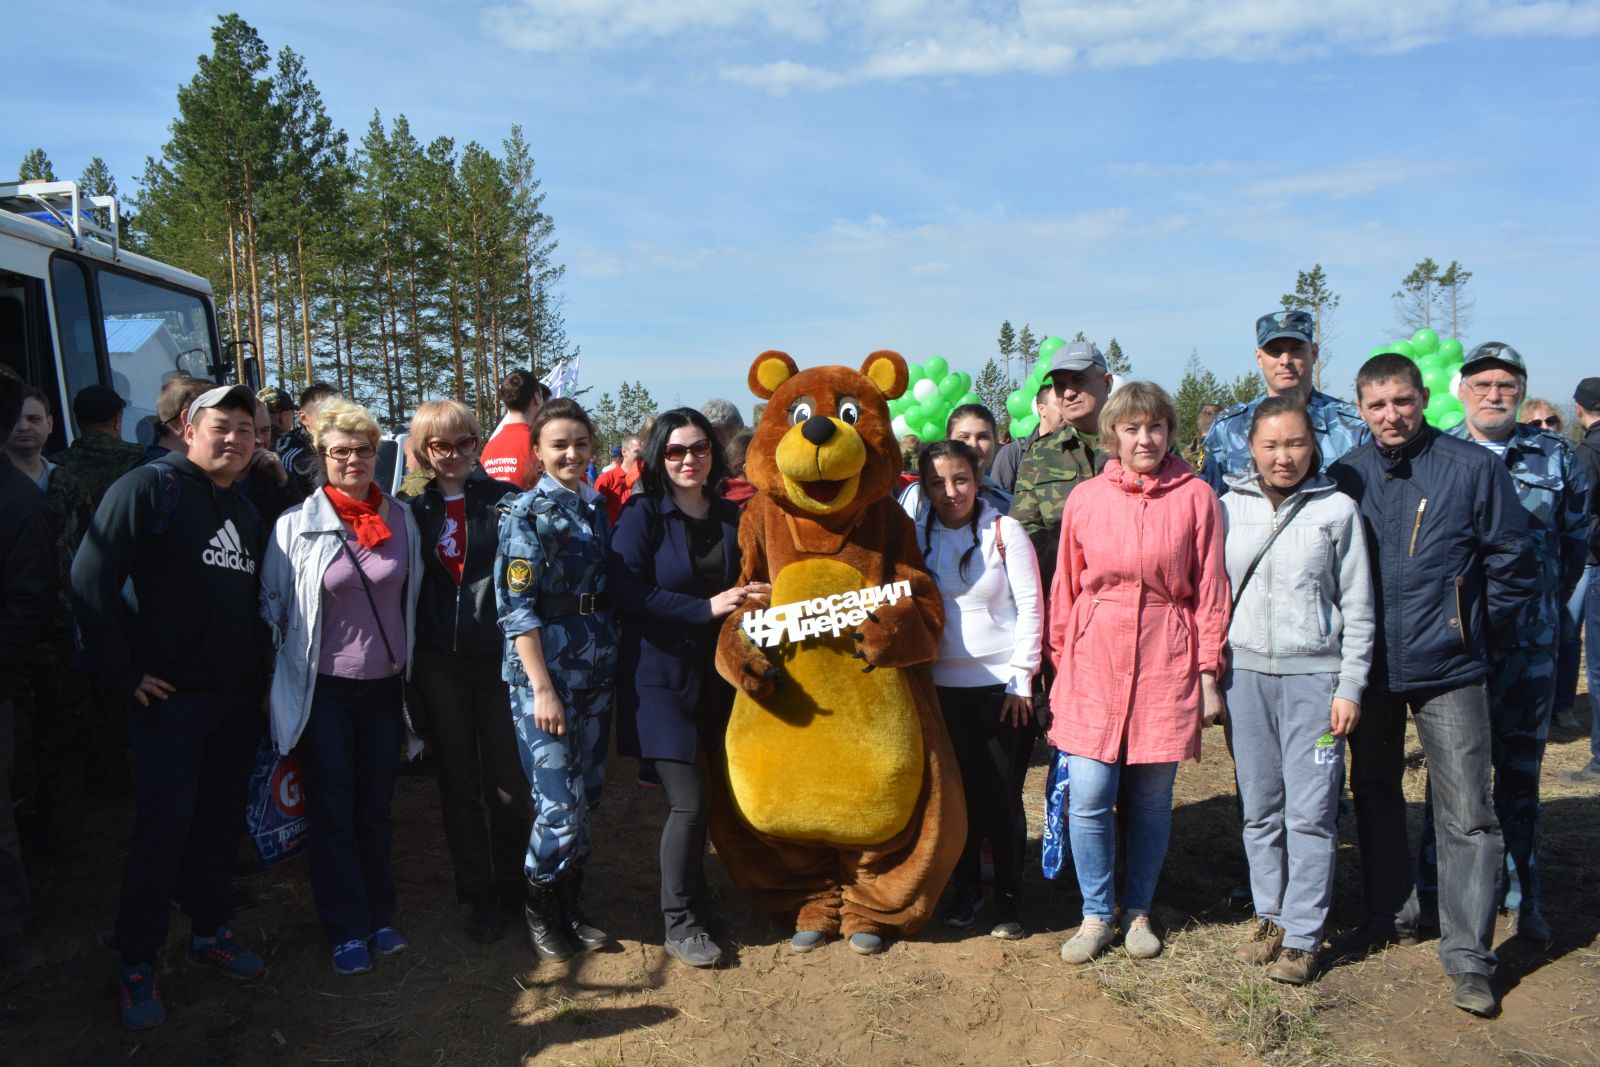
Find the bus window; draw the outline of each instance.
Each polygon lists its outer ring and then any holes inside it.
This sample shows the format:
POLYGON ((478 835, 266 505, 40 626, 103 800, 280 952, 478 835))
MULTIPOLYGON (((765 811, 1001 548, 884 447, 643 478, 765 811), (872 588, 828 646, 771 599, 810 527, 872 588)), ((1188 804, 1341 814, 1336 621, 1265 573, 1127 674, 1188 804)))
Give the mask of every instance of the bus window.
MULTIPOLYGON (((91 313, 85 275, 81 265, 71 260, 55 257, 51 267, 52 286, 62 367, 65 371, 68 401, 84 388, 100 383, 99 365, 95 345, 95 326, 91 313)), ((132 429, 144 412, 124 416, 124 435, 132 439, 132 429)), ((129 399, 128 393, 118 389, 125 399, 129 399)))
POLYGON ((156 396, 164 382, 176 376, 206 377, 213 360, 214 346, 206 307, 201 297, 103 269, 97 273, 113 386, 129 400, 129 411, 124 417, 124 436, 132 436, 132 429, 144 415, 153 413, 156 396))

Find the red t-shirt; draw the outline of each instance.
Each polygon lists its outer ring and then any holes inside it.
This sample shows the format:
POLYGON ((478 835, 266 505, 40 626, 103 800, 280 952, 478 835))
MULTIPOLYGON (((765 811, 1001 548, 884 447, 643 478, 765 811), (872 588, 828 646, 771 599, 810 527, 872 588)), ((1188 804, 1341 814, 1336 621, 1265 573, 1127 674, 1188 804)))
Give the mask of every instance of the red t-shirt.
POLYGON ((461 584, 466 546, 466 512, 464 495, 446 496, 446 516, 435 550, 440 561, 458 586, 461 584))
POLYGON ((537 479, 537 465, 534 461, 530 426, 523 422, 512 422, 504 425, 489 439, 480 456, 481 463, 490 477, 514 483, 525 490, 531 488, 537 479))
POLYGON ((607 469, 597 476, 594 487, 605 499, 609 519, 614 528, 622 507, 628 498, 642 471, 638 467, 627 469, 620 466, 607 469))

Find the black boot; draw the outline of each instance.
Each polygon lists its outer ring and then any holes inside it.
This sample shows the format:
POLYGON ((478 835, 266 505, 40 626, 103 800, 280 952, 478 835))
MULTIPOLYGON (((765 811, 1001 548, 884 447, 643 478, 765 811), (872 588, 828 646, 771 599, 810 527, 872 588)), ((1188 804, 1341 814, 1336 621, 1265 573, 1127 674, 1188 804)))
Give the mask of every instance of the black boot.
POLYGON ((609 934, 591 925, 584 914, 579 903, 582 893, 583 871, 579 869, 571 871, 557 883, 563 925, 572 939, 584 951, 592 951, 609 943, 611 939, 609 934))
POLYGON ((527 900, 524 910, 525 925, 531 946, 541 958, 554 961, 569 960, 577 951, 564 928, 560 902, 555 886, 536 883, 530 880, 527 889, 527 900))

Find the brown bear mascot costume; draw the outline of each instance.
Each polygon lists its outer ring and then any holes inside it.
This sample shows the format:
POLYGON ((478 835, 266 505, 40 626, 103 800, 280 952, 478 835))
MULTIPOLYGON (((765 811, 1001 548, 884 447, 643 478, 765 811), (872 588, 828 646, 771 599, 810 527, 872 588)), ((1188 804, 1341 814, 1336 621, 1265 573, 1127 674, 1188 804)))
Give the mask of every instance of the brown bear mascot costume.
POLYGON ((722 627, 717 653, 717 669, 737 690, 727 730, 706 739, 713 749, 710 830, 718 852, 735 885, 775 922, 794 925, 793 947, 803 951, 841 934, 862 954, 880 951, 886 934, 910 934, 925 925, 962 849, 966 831, 961 783, 930 676, 944 622, 941 598, 924 566, 911 521, 890 495, 901 461, 885 400, 903 394, 908 376, 904 358, 892 351, 873 352, 858 372, 838 365, 801 371, 787 353, 769 351, 757 357, 749 373, 750 389, 768 403, 749 448, 746 476, 759 490, 744 510, 739 534, 744 582, 771 582, 770 602, 733 614, 722 627))

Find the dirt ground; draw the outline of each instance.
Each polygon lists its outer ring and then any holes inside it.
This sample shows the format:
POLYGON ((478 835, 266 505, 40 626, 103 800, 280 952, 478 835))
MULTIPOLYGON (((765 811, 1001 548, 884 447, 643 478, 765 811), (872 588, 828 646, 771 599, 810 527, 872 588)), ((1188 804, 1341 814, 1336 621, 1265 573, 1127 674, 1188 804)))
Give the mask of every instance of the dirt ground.
MULTIPOLYGON (((696 972, 667 959, 660 948, 655 849, 665 805, 661 792, 636 786, 632 761, 613 761, 604 810, 595 819, 589 912, 619 944, 565 965, 536 964, 518 926, 487 948, 461 934, 431 776, 402 776, 396 802, 396 865, 408 952, 357 978, 332 974, 299 859, 242 881, 261 900, 234 923, 241 938, 265 953, 271 972, 261 983, 240 984, 187 971, 177 935, 168 944, 162 979, 171 1014, 164 1028, 135 1036, 116 1022, 115 957, 100 942, 111 923, 128 821, 126 811, 79 807, 68 862, 37 866, 36 944, 48 954, 48 968, 0 992, 0 1060, 7 1064, 580 1064, 1038 1064, 1092 1062, 1122 1065, 1255 1063, 1600 1064, 1600 795, 1563 788, 1555 776, 1586 759, 1588 718, 1580 697, 1581 732, 1557 731, 1545 769, 1545 909, 1559 937, 1544 950, 1525 947, 1500 924, 1502 1017, 1479 1021, 1451 1007, 1433 943, 1338 965, 1305 991, 1277 985, 1229 957, 1248 930, 1250 918, 1227 903, 1245 868, 1231 796, 1231 768, 1218 731, 1207 736, 1206 760, 1181 771, 1173 837, 1155 909, 1168 946, 1158 960, 1133 962, 1118 948, 1088 968, 1061 964, 1058 947, 1077 919, 1077 889, 1043 882, 1033 862, 1024 904, 1030 937, 1014 944, 936 926, 874 958, 860 958, 838 943, 802 956, 736 896, 714 857, 708 860, 711 898, 732 961, 719 971, 696 972)), ((1334 929, 1358 919, 1359 887, 1351 818, 1343 821, 1334 929)), ((1036 862, 1043 770, 1036 764, 1028 790, 1036 862)), ((1415 736, 1408 785, 1415 827, 1422 790, 1415 736)))

